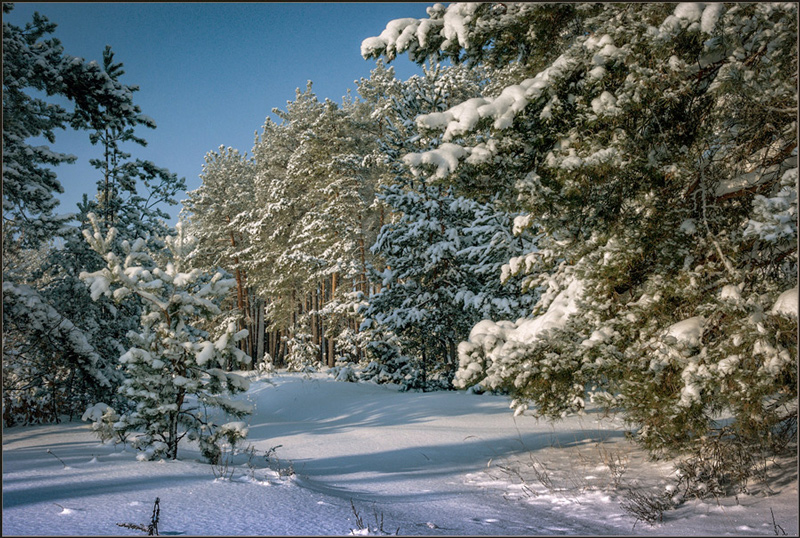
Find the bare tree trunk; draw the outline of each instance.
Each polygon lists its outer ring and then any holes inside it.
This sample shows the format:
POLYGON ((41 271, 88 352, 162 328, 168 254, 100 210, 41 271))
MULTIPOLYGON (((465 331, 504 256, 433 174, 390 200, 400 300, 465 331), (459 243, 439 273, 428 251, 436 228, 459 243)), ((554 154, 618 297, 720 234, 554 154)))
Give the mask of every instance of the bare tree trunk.
POLYGON ((363 222, 361 215, 359 215, 359 247, 361 266, 361 273, 360 291, 366 295, 368 291, 367 286, 367 276, 366 255, 366 251, 364 235, 363 222))
POLYGON ((271 332, 270 341, 270 354, 272 358, 274 366, 277 366, 279 358, 278 356, 279 350, 279 344, 280 338, 279 333, 277 329, 273 329, 271 332))
POLYGON ((244 324, 244 328, 248 329, 248 338, 243 340, 244 352, 251 357, 253 356, 253 342, 252 338, 253 328, 253 318, 251 314, 251 308, 250 293, 246 286, 246 274, 242 272, 243 285, 245 286, 244 293, 244 305, 243 314, 245 315, 244 324))
POLYGON ((449 363, 448 371, 454 371, 458 364, 457 350, 455 341, 451 338, 452 339, 448 339, 448 343, 449 363))
POLYGON ((259 361, 263 360, 264 354, 265 344, 264 340, 265 336, 265 307, 263 300, 259 299, 257 301, 257 309, 256 313, 258 322, 257 325, 258 329, 256 349, 257 349, 256 353, 257 357, 253 362, 259 361))
MULTIPOLYGON (((173 460, 177 459, 178 443, 179 439, 178 434, 178 417, 183 405, 185 396, 185 390, 181 387, 178 391, 175 403, 176 405, 176 409, 169 413, 169 422, 167 436, 165 440, 167 445, 167 457, 173 460)), ((178 373, 185 373, 185 368, 178 369, 178 373)))
MULTIPOLYGON (((331 367, 335 366, 335 338, 332 332, 328 338, 328 366, 331 367)), ((330 293, 331 301, 334 299, 336 290, 337 282, 337 274, 333 273, 331 276, 331 289, 330 293)), ((330 329, 336 329, 332 322, 330 325, 330 329)))
MULTIPOLYGON (((318 342, 321 348, 324 344, 324 321, 321 312, 324 306, 325 280, 321 279, 317 288, 316 303, 316 318, 318 335, 317 336, 318 342)), ((322 351, 321 355, 324 363, 324 351, 322 351)))
MULTIPOLYGON (((249 311, 248 307, 249 299, 245 286, 246 276, 239 266, 240 262, 238 255, 234 255, 235 275, 237 286, 237 307, 239 311, 246 318, 238 323, 240 329, 246 328, 252 331, 247 322, 249 311)), ((240 347, 246 353, 252 357, 252 352, 251 339, 244 340, 240 347)), ((233 231, 229 230, 230 245, 235 249, 237 244, 233 231)), ((226 216, 227 223, 230 224, 231 220, 229 216, 226 216)))
POLYGON ((422 354, 422 391, 425 392, 427 391, 427 373, 428 365, 426 349, 426 345, 427 344, 423 343, 422 354))
POLYGON ((317 323, 317 317, 315 312, 317 309, 317 305, 316 288, 312 293, 310 299, 310 313, 311 311, 310 327, 312 338, 312 343, 316 346, 320 343, 318 342, 317 323))
POLYGON ((281 359, 279 364, 283 365, 287 356, 289 352, 288 347, 289 329, 282 329, 281 332, 280 346, 280 350, 279 354, 281 359))
MULTIPOLYGON (((353 329, 356 336, 356 341, 358 343, 359 326, 358 319, 353 317, 353 329)), ((360 345, 356 343, 356 358, 357 362, 361 362, 362 358, 362 351, 360 345)))
POLYGON ((107 229, 111 227, 110 194, 110 162, 109 143, 110 145, 108 128, 104 128, 105 140, 105 148, 104 150, 106 163, 105 164, 104 176, 105 183, 104 187, 105 191, 104 193, 105 201, 105 223, 107 229))
POLYGON ((317 352, 317 361, 324 364, 324 353, 321 334, 321 321, 319 313, 320 305, 320 285, 318 284, 315 288, 312 295, 312 308, 313 312, 311 320, 313 343, 317 352))

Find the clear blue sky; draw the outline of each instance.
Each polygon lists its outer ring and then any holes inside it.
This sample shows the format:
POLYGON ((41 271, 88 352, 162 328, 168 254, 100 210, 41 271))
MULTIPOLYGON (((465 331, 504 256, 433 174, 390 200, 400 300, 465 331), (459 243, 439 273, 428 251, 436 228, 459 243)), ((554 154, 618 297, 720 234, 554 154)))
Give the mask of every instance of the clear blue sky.
MULTIPOLYGON (((58 25, 53 36, 61 40, 66 53, 101 62, 104 46, 111 45, 116 61, 125 64, 121 82, 141 87, 133 97, 144 113, 157 121, 157 129, 138 128, 137 133, 148 141, 146 149, 132 144, 126 148, 136 158, 148 159, 186 179, 188 191, 198 188, 205 154, 223 144, 250 154, 255 136, 274 107, 282 109, 295 97, 295 88, 304 89, 309 79, 319 99, 329 98, 340 103, 348 88, 356 92, 355 80, 368 76, 376 61, 360 57, 361 40, 380 34, 390 20, 405 17, 426 17, 426 3, 50 3, 18 2, 4 20, 22 27, 36 10, 58 25)), ((98 157, 101 149, 88 143, 88 133, 57 132, 54 150, 77 155, 78 163, 55 168, 66 193, 60 196, 60 213, 73 213, 83 193, 94 196, 98 172, 88 164, 88 159, 98 157)), ((404 56, 393 62, 398 77, 405 79, 420 70, 404 56)), ((180 205, 169 209, 174 224, 180 205)))

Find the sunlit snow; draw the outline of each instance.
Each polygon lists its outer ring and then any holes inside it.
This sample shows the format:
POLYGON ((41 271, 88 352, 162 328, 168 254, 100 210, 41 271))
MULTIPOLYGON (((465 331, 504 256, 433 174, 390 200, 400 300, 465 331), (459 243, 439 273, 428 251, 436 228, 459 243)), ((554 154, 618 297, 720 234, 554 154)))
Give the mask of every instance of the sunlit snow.
POLYGON ((467 394, 463 392, 399 392, 395 386, 335 382, 328 374, 279 374, 271 379, 255 379, 245 397, 256 409, 247 422, 227 423, 226 428, 250 432, 247 440, 225 469, 201 462, 197 446, 182 441, 178 461, 138 461, 129 446, 100 443, 85 422, 6 428, 3 432, 3 535, 137 535, 135 531, 117 524, 148 524, 156 497, 160 498, 160 535, 317 535, 378 534, 381 519, 385 534, 418 535, 539 535, 562 534, 597 535, 651 534, 660 535, 774 535, 771 509, 777 522, 789 535, 797 533, 797 480, 794 466, 770 467, 782 479, 773 481, 774 494, 766 497, 757 485, 737 499, 692 500, 664 514, 664 521, 652 527, 627 514, 618 504, 627 490, 615 487, 609 460, 624 462, 621 479, 625 487, 665 492, 674 476, 668 461, 655 462, 625 438, 622 417, 604 418, 591 407, 584 417, 568 417, 554 425, 526 415, 512 417, 505 396, 467 394), (548 473, 549 487, 536 479, 536 471, 548 473), (365 528, 358 528, 352 506, 358 511, 365 528), (258 451, 252 458, 244 449, 249 445, 258 451), (262 457, 272 449, 270 464, 262 457))
POLYGON ((778 298, 772 308, 772 313, 798 317, 798 287, 794 287, 782 293, 778 298))

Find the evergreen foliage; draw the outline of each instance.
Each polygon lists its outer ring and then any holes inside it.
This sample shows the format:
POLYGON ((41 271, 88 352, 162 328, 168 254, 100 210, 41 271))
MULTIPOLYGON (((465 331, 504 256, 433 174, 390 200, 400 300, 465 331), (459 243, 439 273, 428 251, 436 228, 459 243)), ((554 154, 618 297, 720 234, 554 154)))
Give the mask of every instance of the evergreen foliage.
POLYGON ((369 121, 365 104, 347 98, 340 106, 329 100, 319 103, 309 83, 304 91, 297 90, 296 99, 288 103, 286 110, 273 109, 280 123, 268 119, 255 142, 252 157, 241 156, 236 150, 223 148, 206 156, 202 187, 190 193, 185 206, 192 230, 199 238, 196 262, 221 267, 236 274, 242 291, 236 303, 248 328, 257 332, 256 341, 263 343, 263 356, 302 369, 324 362, 333 367, 337 340, 358 328, 356 309, 368 292, 367 272, 373 258, 369 250, 379 227, 380 212, 375 203, 376 178, 374 124, 369 121), (240 192, 253 193, 247 197, 238 196, 240 192))
MULTIPOLYGON (((458 66, 450 67, 432 66, 424 68, 424 76, 415 76, 404 82, 392 82, 391 73, 380 63, 369 80, 362 79, 359 90, 374 107, 373 117, 384 125, 380 148, 391 171, 378 197, 388 210, 391 220, 383 226, 372 248, 385 268, 372 270, 373 281, 380 286, 380 291, 369 298, 363 313, 365 321, 362 327, 371 331, 371 341, 367 346, 375 358, 361 377, 382 382, 391 381, 413 389, 450 388, 456 367, 456 345, 468 335, 469 328, 483 317, 498 316, 515 319, 527 312, 531 297, 519 295, 517 288, 500 286, 500 267, 507 258, 531 248, 533 241, 528 232, 516 239, 511 236, 511 215, 499 209, 481 186, 481 176, 473 171, 462 174, 448 183, 438 176, 427 178, 412 170, 403 158, 409 151, 430 150, 440 145, 441 137, 422 135, 413 120, 419 115, 443 110, 454 103, 478 94, 483 81, 481 71, 458 66), (456 192, 488 200, 482 202, 456 192)), ((444 158, 430 162, 438 169, 452 161, 444 158)))
MULTIPOLYGON (((3 355, 4 423, 58 421, 61 414, 78 415, 93 402, 108 401, 119 407, 125 404, 113 397, 122 375, 116 360, 128 346, 127 332, 136 329, 140 308, 134 303, 118 308, 107 299, 94 302, 78 276, 81 271, 96 271, 104 261, 85 244, 80 231, 88 226, 87 211, 102 210, 106 227, 115 224, 123 237, 166 235, 168 229, 162 220, 169 217, 157 204, 175 204, 174 195, 186 186, 173 174, 146 161, 129 162, 121 144, 129 142, 145 145, 145 141, 133 133, 136 126, 156 127, 153 120, 143 115, 131 99, 137 88, 121 83, 122 64, 115 62, 109 46, 103 53, 103 65, 67 55, 56 38, 46 38, 57 26, 37 13, 23 29, 3 21, 3 211, 4 351, 3 355), (98 202, 90 202, 85 194, 78 215, 55 215, 58 202, 53 194, 64 192, 51 166, 73 162, 77 157, 55 153, 46 146, 33 146, 29 139, 41 136, 52 144, 59 129, 89 130, 90 141, 104 145, 104 159, 90 160, 104 175, 98 182, 98 202), (47 101, 52 95, 70 103, 72 109, 47 101), (80 344, 63 345, 64 338, 80 344), (77 217, 78 227, 68 223, 77 217)), ((12 4, 3 4, 5 14, 13 8, 12 4)))
POLYGON ((411 166, 438 165, 434 174, 447 179, 481 164, 499 165, 514 183, 520 206, 528 214, 517 221, 517 230, 530 226, 541 234, 537 252, 510 259, 505 275, 522 275, 524 288, 541 294, 532 317, 515 323, 482 321, 460 347, 459 386, 481 385, 510 391, 520 413, 533 403, 532 412, 554 418, 584 409, 586 394, 611 409, 622 410, 636 429, 636 437, 655 452, 697 447, 716 432, 719 413, 731 413, 735 419, 725 434, 760 451, 777 449, 781 432, 795 435, 797 415, 797 309, 785 306, 785 299, 797 294, 796 106, 796 5, 786 4, 630 4, 518 5, 461 3, 429 8, 430 19, 391 21, 382 35, 364 40, 362 55, 389 59, 405 51, 417 62, 441 56, 495 68, 513 82, 502 89, 494 85, 481 96, 415 119, 420 128, 441 133, 443 145, 405 157, 411 166), (546 43, 551 53, 530 52, 546 43))
POLYGON ((185 437, 198 441, 205 457, 215 464, 221 453, 218 443, 225 439, 233 443, 247 433, 240 423, 232 421, 218 426, 209 410, 217 408, 239 419, 250 412, 248 404, 231 399, 232 395, 247 390, 249 383, 244 377, 221 370, 227 362, 246 363, 251 359, 235 346, 236 341, 246 336, 247 331, 237 331, 234 324, 219 328, 212 335, 202 327, 204 323, 212 323, 222 314, 218 304, 236 284, 221 271, 212 275, 196 269, 184 271, 185 257, 192 247, 179 224, 176 235, 166 238, 167 252, 151 253, 141 238, 132 243, 123 240, 124 259, 110 250, 116 235, 114 227, 104 236, 95 215, 89 214, 94 233, 84 232, 85 241, 106 260, 106 267, 98 271, 81 273, 80 277, 89 286, 93 300, 105 295, 121 302, 128 296, 138 296, 144 304, 139 332, 128 334, 133 344, 120 358, 126 377, 119 390, 136 407, 120 415, 113 428, 125 435, 135 431, 133 446, 143 451, 140 457, 146 460, 161 456, 177 459, 178 442, 185 437))
POLYGON ((184 201, 185 219, 174 232, 165 226, 162 204, 172 204, 184 181, 147 161, 133 160, 123 144, 146 145, 135 129, 156 126, 131 100, 137 87, 121 84, 122 66, 107 47, 101 65, 67 55, 51 34, 56 26, 37 14, 24 29, 4 22, 3 215, 4 423, 51 421, 96 401, 90 414, 102 436, 133 434, 145 457, 175 457, 181 437, 198 439, 207 458, 216 461, 222 438, 234 442, 246 432, 239 421, 218 426, 206 406, 244 417, 247 407, 229 398, 248 386, 232 369, 282 366, 304 372, 328 366, 339 380, 400 383, 405 389, 495 390, 511 395, 513 410, 554 419, 585 410, 587 398, 627 418, 637 439, 655 455, 689 450, 699 462, 710 449, 718 454, 779 452, 797 435, 797 5, 774 3, 559 3, 453 3, 428 7, 428 18, 391 20, 380 35, 363 40, 362 56, 377 59, 376 67, 341 104, 318 100, 310 83, 256 135, 251 156, 223 146, 206 154, 201 186, 184 201), (75 160, 29 141, 67 127, 86 130, 103 155, 91 161, 100 173, 97 196, 79 206, 79 228, 54 213, 60 186, 50 166, 75 160), (400 81, 387 63, 403 52, 422 66, 422 74, 400 81), (73 110, 50 103, 40 95, 67 97, 73 110))

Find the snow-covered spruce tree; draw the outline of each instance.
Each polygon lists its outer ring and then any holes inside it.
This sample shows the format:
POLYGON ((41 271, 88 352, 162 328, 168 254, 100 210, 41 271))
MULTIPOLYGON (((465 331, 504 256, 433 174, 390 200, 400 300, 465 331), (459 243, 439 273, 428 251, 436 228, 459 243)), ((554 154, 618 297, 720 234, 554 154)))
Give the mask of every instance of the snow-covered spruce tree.
MULTIPOLYGON (((430 8, 430 19, 392 21, 381 36, 364 41, 362 54, 388 57, 407 51, 416 59, 444 55, 475 63, 497 61, 520 78, 502 90, 417 119, 420 126, 441 130, 444 141, 456 143, 467 134, 481 132, 491 137, 484 145, 460 143, 458 171, 478 161, 504 163, 504 172, 513 178, 529 224, 544 231, 538 255, 511 261, 508 271, 528 275, 525 285, 542 293, 533 318, 515 324, 483 322, 473 328, 469 341, 461 344, 458 384, 505 387, 517 397, 514 407, 554 418, 583 409, 586 392, 609 408, 621 409, 636 428, 636 437, 655 452, 687 448, 698 454, 719 439, 745 455, 776 450, 797 432, 797 309, 786 300, 797 295, 796 197, 791 197, 797 169, 796 5, 792 4, 574 4, 567 8, 551 5, 455 4, 430 8), (556 56, 536 50, 546 21, 564 21, 548 43, 556 56), (505 140, 526 142, 522 154, 507 154, 505 140), (728 425, 715 420, 728 412, 735 418, 728 425), (493 36, 505 43, 504 47, 488 46, 493 36)), ((426 157, 432 160, 446 156, 441 151, 426 157)))
POLYGON ((105 236, 96 217, 91 213, 90 218, 94 232, 85 231, 84 236, 93 249, 104 257, 107 266, 99 271, 80 274, 95 298, 105 295, 120 301, 131 295, 140 297, 144 305, 141 332, 128 334, 134 345, 120 357, 127 377, 119 391, 136 405, 131 412, 121 414, 112 428, 125 434, 134 432, 133 446, 141 450, 140 460, 162 456, 177 459, 179 441, 185 437, 199 442, 202 453, 212 463, 220 456, 219 442, 224 438, 233 443, 247 433, 242 422, 234 422, 218 425, 213 410, 218 409, 239 419, 251 412, 250 405, 230 398, 234 394, 247 390, 248 382, 244 377, 221 370, 231 354, 240 365, 251 360, 234 345, 236 341, 246 336, 246 331, 236 331, 234 323, 220 329, 218 337, 212 341, 201 325, 211 322, 221 314, 218 304, 235 285, 235 280, 219 272, 213 275, 194 269, 183 273, 183 257, 191 246, 179 223, 176 235, 164 239, 169 250, 159 257, 149 252, 143 239, 121 243, 126 256, 123 260, 111 250, 116 232, 112 227, 105 236))
POLYGON ((531 238, 527 235, 514 239, 511 235, 511 216, 488 202, 482 203, 453 193, 454 189, 470 185, 472 195, 477 191, 475 182, 466 177, 448 178, 448 165, 452 158, 432 162, 434 173, 428 178, 410 172, 407 164, 400 159, 406 150, 437 147, 439 139, 420 136, 412 120, 420 112, 440 110, 478 90, 481 80, 479 75, 461 66, 425 68, 425 77, 415 77, 398 85, 387 83, 380 64, 369 81, 363 80, 361 86, 368 98, 377 102, 373 109, 385 111, 379 119, 385 125, 382 140, 382 150, 394 174, 378 196, 392 217, 383 227, 373 249, 387 269, 373 271, 373 278, 382 289, 370 298, 365 312, 364 328, 373 332, 369 346, 376 360, 364 372, 363 376, 375 380, 400 382, 406 389, 450 388, 456 365, 456 347, 471 326, 484 316, 516 318, 527 313, 530 296, 520 297, 515 287, 502 288, 500 280, 500 265, 513 255, 531 248, 531 238), (447 184, 456 180, 456 188, 447 184))
POLYGON ((531 248, 532 239, 527 233, 516 238, 511 235, 511 218, 491 206, 453 195, 442 187, 426 186, 420 180, 418 190, 406 190, 397 185, 387 187, 380 197, 399 218, 383 227, 373 248, 386 262, 387 268, 379 275, 383 289, 371 297, 364 312, 365 324, 377 333, 387 333, 398 337, 399 349, 386 348, 391 341, 376 339, 371 345, 376 356, 381 350, 388 355, 376 357, 393 373, 392 380, 413 389, 450 388, 457 364, 456 345, 466 337, 470 328, 482 318, 515 319, 528 313, 532 297, 519 294, 516 287, 501 285, 501 264, 514 253, 531 248))

